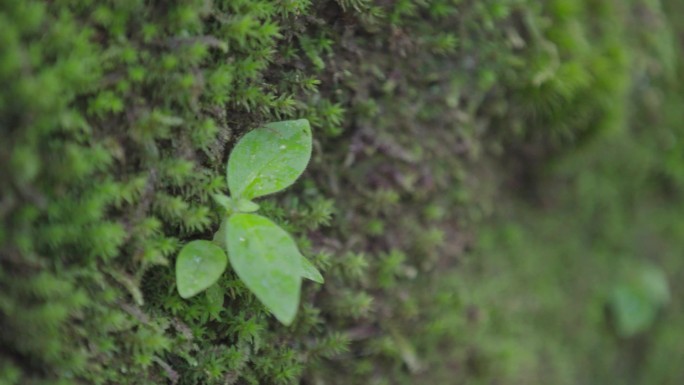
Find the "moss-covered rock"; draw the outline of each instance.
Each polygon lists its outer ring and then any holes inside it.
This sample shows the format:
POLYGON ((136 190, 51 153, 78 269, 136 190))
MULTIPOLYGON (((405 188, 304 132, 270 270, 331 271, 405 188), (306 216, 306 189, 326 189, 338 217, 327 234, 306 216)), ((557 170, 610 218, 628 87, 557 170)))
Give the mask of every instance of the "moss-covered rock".
POLYGON ((10 1, 0 7, 0 82, 4 85, 0 97, 0 219, 0 384, 291 384, 385 384, 448 381, 455 370, 463 382, 483 371, 468 354, 461 337, 474 314, 461 303, 459 290, 439 278, 455 267, 469 243, 473 224, 492 209, 475 169, 484 155, 523 144, 534 151, 551 152, 620 123, 631 76, 624 22, 633 5, 621 2, 501 0, 469 1, 271 0, 97 1, 10 1), (287 192, 260 201, 263 210, 297 237, 300 247, 326 275, 326 285, 306 283, 297 320, 288 328, 279 325, 230 270, 218 282, 224 305, 200 295, 184 301, 176 292, 172 265, 180 245, 191 239, 210 239, 220 220, 210 196, 225 189, 225 160, 237 137, 263 123, 292 118, 308 118, 314 129, 314 156, 303 181, 287 192))

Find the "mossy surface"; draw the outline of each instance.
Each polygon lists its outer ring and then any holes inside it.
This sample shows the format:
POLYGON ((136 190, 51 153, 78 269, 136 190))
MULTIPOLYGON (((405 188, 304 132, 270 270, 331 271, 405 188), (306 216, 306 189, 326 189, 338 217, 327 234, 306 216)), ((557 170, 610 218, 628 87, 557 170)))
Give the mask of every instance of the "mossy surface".
MULTIPOLYGON (((659 1, 530 0, 336 1, 283 0, 85 1, 6 1, 0 5, 0 181, 0 384, 321 384, 510 383, 529 378, 510 368, 535 361, 500 358, 523 350, 506 350, 491 329, 516 334, 495 318, 483 328, 490 292, 503 289, 471 279, 484 271, 483 281, 497 282, 497 259, 473 270, 471 247, 485 250, 478 226, 493 213, 502 191, 524 191, 564 155, 609 132, 623 132, 634 105, 644 106, 639 118, 652 123, 651 114, 673 114, 666 122, 677 122, 676 108, 647 108, 665 103, 658 91, 677 76, 677 49, 659 1), (210 295, 184 300, 176 292, 173 265, 179 246, 192 239, 210 239, 220 224, 211 194, 225 192, 225 163, 237 137, 265 123, 294 118, 310 120, 315 138, 313 158, 302 180, 284 193, 258 201, 263 211, 296 237, 300 248, 325 275, 326 284, 306 283, 297 319, 291 327, 281 327, 229 268, 210 295), (631 30, 639 23, 650 23, 649 31, 631 30)), ((666 173, 672 186, 681 186, 680 153, 669 148, 667 167, 643 174, 666 173)), ((618 231, 621 218, 609 217, 611 229, 618 231)))

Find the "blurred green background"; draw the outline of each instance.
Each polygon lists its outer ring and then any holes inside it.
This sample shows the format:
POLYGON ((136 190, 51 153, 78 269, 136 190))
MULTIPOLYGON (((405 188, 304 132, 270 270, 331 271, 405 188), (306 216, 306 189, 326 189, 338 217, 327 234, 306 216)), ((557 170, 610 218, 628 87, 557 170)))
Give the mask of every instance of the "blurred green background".
MULTIPOLYGON (((632 78, 625 110, 621 111, 620 122, 580 146, 547 159, 540 165, 522 164, 536 169, 532 177, 503 175, 494 188, 494 215, 489 218, 478 236, 476 250, 453 280, 463 280, 464 301, 478 314, 474 334, 475 345, 487 358, 478 363, 487 374, 483 383, 538 384, 684 384, 684 355, 684 221, 683 186, 684 178, 684 90, 681 85, 684 72, 684 27, 678 17, 684 13, 684 3, 672 1, 663 3, 659 21, 668 25, 656 31, 647 29, 654 16, 644 4, 623 31, 633 45, 625 52, 632 78)), ((655 1, 647 4, 659 9, 655 1)))

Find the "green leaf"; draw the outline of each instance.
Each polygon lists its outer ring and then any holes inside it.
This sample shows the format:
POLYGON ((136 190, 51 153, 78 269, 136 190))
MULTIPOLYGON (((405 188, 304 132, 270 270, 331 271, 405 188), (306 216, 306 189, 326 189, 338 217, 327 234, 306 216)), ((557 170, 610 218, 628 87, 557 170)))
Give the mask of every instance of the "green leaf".
POLYGON ((227 217, 223 217, 225 218, 221 221, 219 228, 212 239, 214 243, 221 247, 222 249, 226 250, 227 246, 225 242, 226 240, 226 235, 225 237, 227 226, 227 217))
POLYGON ((610 300, 618 332, 621 336, 628 337, 638 334, 650 328, 655 320, 659 310, 670 300, 670 295, 667 278, 659 268, 650 265, 638 264, 631 268, 630 274, 618 285, 614 289, 610 300))
POLYGON ((215 202, 228 211, 232 210, 233 208, 233 202, 231 198, 225 195, 221 194, 213 194, 212 196, 215 202))
POLYGON ((229 197, 222 194, 214 194, 213 198, 219 205, 225 209, 228 214, 236 212, 253 212, 257 211, 260 207, 258 204, 251 201, 243 198, 236 201, 229 197))
POLYGON ((227 258, 225 252, 218 246, 212 242, 204 240, 197 240, 187 244, 181 249, 176 262, 176 274, 177 288, 179 293, 182 298, 189 298, 206 289, 216 282, 226 268, 227 262, 227 258))
POLYGON ((616 320, 616 324, 618 332, 621 336, 628 337, 632 336, 649 328, 656 316, 658 307, 647 298, 640 292, 633 287, 623 285, 615 288, 612 294, 611 300, 616 320))
POLYGON ((301 276, 312 281, 322 284, 324 283, 324 278, 318 270, 307 258, 300 254, 301 264, 301 276))
POLYGON ((305 169, 311 157, 312 145, 311 129, 307 120, 297 120, 272 123, 252 131, 245 135, 237 144, 230 154, 227 170, 228 184, 232 197, 250 199, 280 191, 293 184, 305 169))
POLYGON ((231 265, 242 281, 255 295, 274 315, 282 324, 289 325, 295 317, 299 302, 301 282, 301 255, 294 241, 288 233, 266 218, 255 214, 235 214, 229 218, 227 229, 227 243, 231 265))
POLYGON ((247 199, 240 199, 237 203, 237 208, 239 212, 248 213, 257 211, 260 207, 258 204, 251 201, 247 199))

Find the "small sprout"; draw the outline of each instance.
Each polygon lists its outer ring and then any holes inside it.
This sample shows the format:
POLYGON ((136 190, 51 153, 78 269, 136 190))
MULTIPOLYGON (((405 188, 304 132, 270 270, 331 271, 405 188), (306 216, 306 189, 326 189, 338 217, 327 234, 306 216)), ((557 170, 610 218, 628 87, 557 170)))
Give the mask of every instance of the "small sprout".
MULTIPOLYGON (((184 246, 179 254, 176 266, 178 293, 184 298, 189 298, 214 285, 225 269, 228 261, 242 281, 282 324, 289 325, 294 319, 298 308, 302 277, 320 283, 324 282, 322 275, 300 252, 295 242, 287 232, 265 217, 254 214, 259 208, 251 199, 283 190, 293 184, 304 171, 311 157, 312 139, 309 123, 305 120, 270 123, 245 135, 236 145, 230 156, 227 167, 227 181, 232 197, 219 194, 213 195, 214 200, 225 210, 221 227, 216 234, 213 241, 193 241, 184 246), (221 246, 228 251, 227 257, 221 246)), ((212 292, 212 301, 218 303, 218 295, 212 292)))

